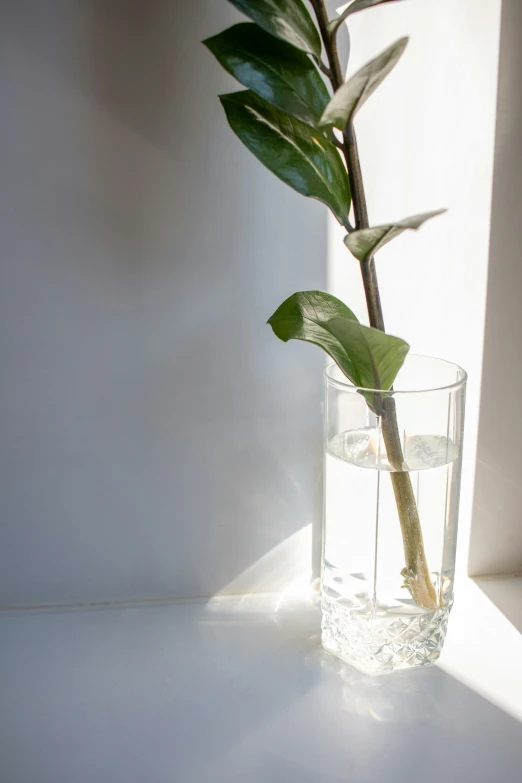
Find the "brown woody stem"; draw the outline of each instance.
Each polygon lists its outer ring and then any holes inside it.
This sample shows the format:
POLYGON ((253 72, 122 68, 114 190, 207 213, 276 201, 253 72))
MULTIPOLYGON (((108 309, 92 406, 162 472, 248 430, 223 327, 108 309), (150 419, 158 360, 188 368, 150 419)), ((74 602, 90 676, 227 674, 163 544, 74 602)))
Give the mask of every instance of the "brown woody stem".
MULTIPOLYGON (((406 563, 405 574, 408 587, 417 605, 432 610, 438 608, 439 602, 430 574, 425 553, 421 524, 409 472, 404 469, 404 457, 393 397, 386 397, 382 404, 381 426, 388 459, 393 470, 390 474, 401 528, 406 563)), ((368 212, 355 131, 351 122, 343 133, 343 149, 349 176, 356 229, 369 227, 368 212)), ((311 0, 317 19, 329 66, 330 78, 334 92, 343 84, 344 78, 337 47, 336 30, 329 31, 329 21, 324 0, 311 0)), ((385 331, 383 315, 374 259, 370 258, 360 264, 370 324, 374 328, 385 331)))

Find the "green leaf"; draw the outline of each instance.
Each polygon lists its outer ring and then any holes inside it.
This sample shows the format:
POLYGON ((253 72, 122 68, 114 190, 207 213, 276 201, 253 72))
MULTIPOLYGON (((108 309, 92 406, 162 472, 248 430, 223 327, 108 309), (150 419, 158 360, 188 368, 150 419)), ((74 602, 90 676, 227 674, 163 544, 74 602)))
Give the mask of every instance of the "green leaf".
POLYGON ((319 291, 306 291, 296 293, 285 300, 270 318, 268 322, 277 337, 285 342, 292 339, 307 341, 317 345, 332 357, 347 377, 352 378, 355 374, 355 369, 345 349, 337 339, 328 329, 328 322, 334 318, 339 318, 357 321, 356 317, 350 309, 341 301, 332 295, 319 291))
POLYGON ((317 29, 307 9, 301 0, 230 0, 230 2, 258 25, 272 35, 284 40, 298 48, 311 53, 320 58, 321 53, 321 40, 317 29))
POLYGON ((416 230, 426 221, 447 211, 443 209, 410 217, 396 223, 367 228, 354 231, 346 236, 344 240, 345 244, 356 258, 360 261, 365 261, 374 254, 387 243, 408 229, 412 229, 416 230))
POLYGON ((309 124, 316 126, 330 98, 328 91, 318 71, 306 54, 282 40, 277 39, 253 23, 240 23, 203 42, 215 56, 222 66, 240 82, 272 105, 309 124))
POLYGON ((355 376, 349 378, 355 385, 364 389, 377 390, 389 390, 404 362, 410 346, 402 339, 385 333, 381 331, 344 318, 337 317, 329 321, 327 326, 329 331, 344 348, 355 370, 355 376))
POLYGON ((338 89, 326 108, 320 120, 320 127, 335 127, 342 130, 352 121, 356 114, 397 63, 405 49, 409 39, 405 36, 365 66, 338 89))
MULTIPOLYGON (((309 342, 319 346, 332 357, 349 380, 358 388, 374 390, 389 390, 409 350, 408 344, 401 339, 372 328, 361 325, 351 310, 342 302, 329 294, 318 291, 306 291, 292 294, 275 312, 268 321, 277 337, 284 341, 295 339, 309 342)), ((375 404, 375 395, 365 392, 364 396, 371 406, 375 404)))
POLYGON ((336 19, 331 22, 329 26, 330 32, 334 32, 347 17, 352 14, 371 7, 389 2, 393 2, 397 0, 356 0, 336 19))
POLYGON ((274 107, 251 91, 244 91, 220 96, 229 124, 241 140, 262 163, 282 180, 303 195, 317 199, 328 205, 341 224, 346 222, 350 205, 350 194, 348 176, 336 147, 321 133, 274 107))

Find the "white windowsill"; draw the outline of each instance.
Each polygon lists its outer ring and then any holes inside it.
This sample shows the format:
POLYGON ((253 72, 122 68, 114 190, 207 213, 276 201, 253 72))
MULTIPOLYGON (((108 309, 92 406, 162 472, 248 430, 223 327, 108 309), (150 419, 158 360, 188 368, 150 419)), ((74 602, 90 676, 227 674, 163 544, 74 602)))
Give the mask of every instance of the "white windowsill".
POLYGON ((485 588, 512 618, 508 619, 470 579, 459 586, 447 644, 440 667, 367 679, 319 649, 317 610, 304 600, 269 596, 215 599, 206 604, 196 602, 77 611, 8 613, 0 617, 0 780, 9 783, 294 783, 391 783, 417 779, 427 783, 516 783, 522 766, 522 640, 521 627, 522 583, 522 579, 489 580, 485 588))

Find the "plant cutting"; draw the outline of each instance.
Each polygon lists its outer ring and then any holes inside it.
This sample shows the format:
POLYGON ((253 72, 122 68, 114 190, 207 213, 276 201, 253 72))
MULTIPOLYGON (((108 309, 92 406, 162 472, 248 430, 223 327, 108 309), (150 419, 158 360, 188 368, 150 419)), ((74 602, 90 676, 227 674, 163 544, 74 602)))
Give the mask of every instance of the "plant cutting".
POLYGON ((359 263, 370 325, 362 325, 347 305, 325 291, 300 291, 288 297, 267 321, 282 341, 304 340, 322 348, 334 362, 326 371, 327 388, 324 545, 321 588, 324 646, 364 671, 379 672, 434 662, 440 653, 452 600, 465 384, 465 372, 448 363, 409 355, 409 344, 402 339, 386 333, 375 261, 376 252, 407 230, 415 230, 445 210, 437 210, 383 225, 370 226, 354 123, 358 112, 399 61, 407 46, 407 37, 395 42, 356 73, 346 78, 339 58, 337 36, 351 15, 394 0, 355 0, 337 18, 329 19, 324 0, 310 0, 310 11, 302 0, 230 0, 248 19, 204 41, 219 63, 247 89, 219 96, 230 126, 246 147, 281 180, 303 195, 323 202, 346 231, 347 262, 359 263))

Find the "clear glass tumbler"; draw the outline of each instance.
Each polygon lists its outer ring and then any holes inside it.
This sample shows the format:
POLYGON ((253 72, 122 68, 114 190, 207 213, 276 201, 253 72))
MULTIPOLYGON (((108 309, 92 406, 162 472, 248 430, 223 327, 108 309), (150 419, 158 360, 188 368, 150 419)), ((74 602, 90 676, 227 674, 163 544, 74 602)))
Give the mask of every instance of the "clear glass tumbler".
POLYGON ((391 392, 361 389, 352 385, 334 363, 326 368, 325 445, 325 494, 321 591, 323 647, 366 673, 381 673, 435 663, 440 654, 445 638, 449 614, 452 606, 460 487, 466 380, 466 373, 457 365, 431 357, 408 355, 391 392))

